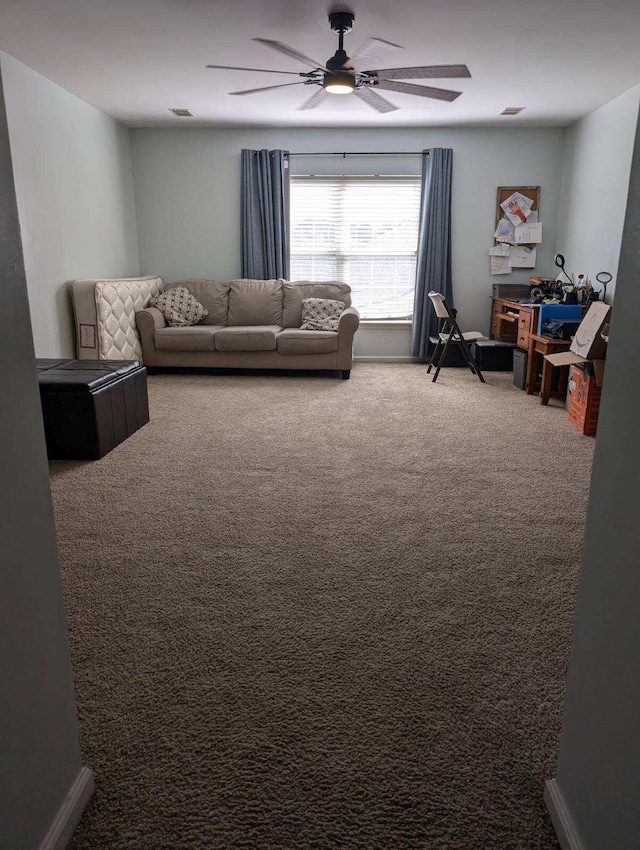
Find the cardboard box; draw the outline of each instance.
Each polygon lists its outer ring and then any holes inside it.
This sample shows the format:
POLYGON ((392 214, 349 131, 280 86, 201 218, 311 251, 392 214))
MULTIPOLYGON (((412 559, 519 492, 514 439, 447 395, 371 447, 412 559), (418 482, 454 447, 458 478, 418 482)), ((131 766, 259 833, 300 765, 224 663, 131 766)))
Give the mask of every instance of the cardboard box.
POLYGON ((589 361, 593 361, 596 382, 596 386, 601 386, 604 369, 604 360, 601 356, 605 353, 607 342, 601 337, 601 330, 608 320, 611 308, 603 302, 594 302, 590 306, 579 327, 568 351, 544 356, 554 366, 575 365, 589 361))
POLYGON ((568 384, 567 407, 569 421, 583 434, 587 436, 596 436, 601 396, 601 389, 596 383, 595 375, 588 374, 589 365, 571 365, 568 384))

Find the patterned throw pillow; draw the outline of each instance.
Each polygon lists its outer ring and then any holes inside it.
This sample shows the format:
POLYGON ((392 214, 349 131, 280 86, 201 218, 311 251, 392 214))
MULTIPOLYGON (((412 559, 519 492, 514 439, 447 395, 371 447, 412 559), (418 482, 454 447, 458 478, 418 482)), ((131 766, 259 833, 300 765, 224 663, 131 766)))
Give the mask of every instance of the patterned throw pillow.
POLYGON ((307 330, 332 331, 337 331, 339 318, 345 308, 345 304, 341 301, 328 299, 312 298, 302 299, 302 322, 300 328, 307 330))
POLYGON ((165 291, 152 300, 150 304, 160 310, 170 327, 182 327, 194 325, 206 317, 209 312, 191 294, 185 286, 178 286, 165 291))

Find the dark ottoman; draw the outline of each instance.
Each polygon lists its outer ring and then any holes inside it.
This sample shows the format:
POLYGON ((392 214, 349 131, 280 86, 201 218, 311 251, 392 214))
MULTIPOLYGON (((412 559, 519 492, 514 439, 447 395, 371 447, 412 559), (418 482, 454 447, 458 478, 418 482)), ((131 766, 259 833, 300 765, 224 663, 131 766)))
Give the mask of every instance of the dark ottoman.
POLYGON ((40 358, 37 362, 40 392, 48 456, 53 459, 99 459, 149 421, 146 370, 138 361, 49 360, 40 358))
POLYGON ((481 371, 513 371, 513 353, 517 343, 508 341, 492 340, 486 340, 476 341, 472 346, 472 352, 477 364, 481 371))

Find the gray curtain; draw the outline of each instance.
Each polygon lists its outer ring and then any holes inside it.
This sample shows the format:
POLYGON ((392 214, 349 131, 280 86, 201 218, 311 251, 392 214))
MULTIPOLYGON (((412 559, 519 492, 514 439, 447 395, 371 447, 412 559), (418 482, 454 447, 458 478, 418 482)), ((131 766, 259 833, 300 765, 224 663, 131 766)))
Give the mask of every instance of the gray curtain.
POLYGON ((411 351, 411 356, 424 358, 428 357, 428 337, 437 333, 438 322, 427 293, 433 290, 443 293, 449 306, 453 307, 451 263, 451 217, 452 149, 434 148, 422 152, 422 179, 414 309, 411 351))
POLYGON ((257 150, 241 149, 241 223, 242 277, 258 279, 288 278, 289 259, 288 254, 288 167, 287 152, 280 150, 257 150))

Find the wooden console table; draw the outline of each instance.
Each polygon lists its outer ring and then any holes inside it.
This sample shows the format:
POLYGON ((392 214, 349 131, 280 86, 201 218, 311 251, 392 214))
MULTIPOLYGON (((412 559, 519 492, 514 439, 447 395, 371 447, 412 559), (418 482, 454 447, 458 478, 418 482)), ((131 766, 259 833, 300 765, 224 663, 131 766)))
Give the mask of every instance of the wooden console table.
POLYGON ((525 385, 526 394, 535 394, 540 388, 540 404, 547 405, 550 397, 564 398, 566 394, 566 386, 568 367, 560 367, 559 386, 556 391, 551 391, 551 383, 553 368, 549 362, 543 359, 541 384, 537 381, 539 358, 545 355, 568 350, 571 344, 571 340, 561 340, 537 335, 539 312, 539 305, 521 303, 507 299, 492 297, 491 323, 490 338, 495 339, 516 342, 517 347, 526 351, 528 355, 525 385))
POLYGON ((532 336, 536 334, 537 330, 539 314, 539 304, 524 304, 508 299, 492 297, 490 332, 490 338, 507 341, 515 342, 518 348, 525 350, 528 354, 526 384, 525 389, 527 393, 532 394, 537 390, 536 370, 532 368, 532 362, 537 361, 534 353, 532 336))

